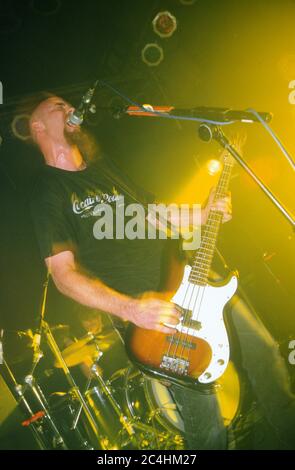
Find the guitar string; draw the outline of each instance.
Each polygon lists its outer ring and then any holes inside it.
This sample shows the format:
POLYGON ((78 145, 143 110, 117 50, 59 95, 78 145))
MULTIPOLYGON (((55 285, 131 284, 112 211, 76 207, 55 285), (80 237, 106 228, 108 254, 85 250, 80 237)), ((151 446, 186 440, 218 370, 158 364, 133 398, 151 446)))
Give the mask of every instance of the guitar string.
MULTIPOLYGON (((191 313, 190 305, 197 285, 195 284, 191 290, 190 298, 188 302, 188 307, 184 308, 186 298, 191 286, 194 284, 188 283, 185 293, 185 295, 180 306, 183 312, 184 309, 184 324, 186 325, 187 331, 183 333, 182 329, 173 335, 177 336, 176 337, 174 351, 172 355, 174 359, 177 357, 177 353, 178 347, 182 345, 182 349, 180 355, 182 357, 184 349, 186 343, 188 343, 187 339, 189 334, 189 329, 192 324, 191 313), (184 339, 182 338, 184 334, 184 339)), ((201 291, 200 286, 198 286, 198 291, 196 296, 197 298, 200 291, 201 291)), ((170 344, 167 355, 169 354, 171 349, 171 344, 170 344)), ((191 272, 189 276, 191 276, 191 272)))
MULTIPOLYGON (((201 292, 200 286, 194 283, 188 303, 188 308, 184 309, 185 299, 192 283, 188 283, 186 291, 185 296, 180 307, 185 310, 184 316, 185 320, 186 328, 186 332, 180 331, 177 336, 175 343, 174 353, 172 357, 176 359, 178 347, 182 345, 182 348, 180 353, 180 357, 182 357, 185 345, 189 343, 188 338, 189 334, 189 330, 192 325, 193 320, 191 315, 192 311, 190 307, 193 297, 195 293, 195 289, 198 288, 196 296, 195 304, 198 298, 200 290, 201 292), (182 338, 184 334, 184 339, 182 338)), ((206 224, 205 231, 205 235, 208 231, 208 228, 210 228, 209 224, 206 224)), ((170 353, 170 346, 168 350, 170 353)), ((191 277, 191 272, 189 277, 191 277)))
MULTIPOLYGON (((206 224, 204 238, 208 240, 208 231, 212 232, 211 228, 216 228, 215 236, 220 225, 222 214, 220 211, 210 211, 208 218, 208 223, 206 224)), ((227 173, 226 165, 224 165, 222 175, 219 182, 214 200, 214 202, 226 193, 226 182, 222 181, 227 173)), ((190 311, 194 312, 199 296, 200 291, 202 286, 198 285, 194 283, 195 285, 192 290, 191 298, 189 302, 189 307, 197 286, 197 291, 192 309, 188 308, 188 317, 190 311)), ((182 348, 180 353, 180 357, 182 358, 184 350, 186 344, 189 344, 188 338, 189 334, 189 329, 193 324, 193 320, 191 315, 185 336, 185 338, 182 342, 182 348)), ((204 297, 207 284, 202 291, 196 321, 198 321, 201 309, 201 307, 204 297)), ((207 257, 206 253, 198 252, 202 254, 195 257, 202 261, 207 257)), ((191 349, 188 345, 188 351, 187 358, 188 364, 191 351, 191 349)), ((208 281, 208 276, 209 272, 208 268, 205 268, 205 272, 208 281)), ((211 260, 212 264, 212 254, 210 254, 211 260)), ((201 251, 203 247, 201 245, 200 249, 201 251)), ((192 267, 190 278, 193 269, 192 267)), ((175 353, 176 356, 176 350, 175 353)))
MULTIPOLYGON (((218 184, 215 197, 214 202, 221 197, 225 197, 228 188, 232 165, 230 163, 227 167, 226 161, 226 157, 224 160, 224 165, 221 177, 218 184)), ((223 214, 219 211, 209 211, 209 223, 207 228, 207 224, 206 223, 205 235, 206 237, 206 231, 214 226, 216 227, 216 234, 220 227, 221 222, 223 214), (212 224, 210 223, 212 219, 212 224)), ((200 302, 197 317, 197 321, 198 321, 201 309, 201 305, 204 297, 206 287, 209 285, 207 284, 203 290, 203 294, 200 302)), ((189 348, 188 355, 188 363, 191 350, 189 348)), ((195 308, 197 297, 196 298, 193 309, 195 308)), ((214 254, 212 252, 211 265, 212 263, 212 259, 214 254)), ((207 283, 208 281, 208 274, 207 276, 207 283)), ((209 275, 209 269, 208 272, 209 275)))
MULTIPOLYGON (((175 359, 177 355, 177 349, 179 344, 182 340, 182 335, 184 334, 181 329, 180 331, 177 330, 176 332, 172 334, 173 337, 171 342, 170 343, 166 355, 175 359), (171 356, 169 356, 173 342, 174 344, 174 351, 171 356)), ((188 295, 189 291, 190 284, 188 284, 186 288, 185 294, 181 305, 178 306, 180 307, 183 314, 183 318, 182 322, 186 323, 186 321, 189 315, 189 309, 185 309, 184 307, 187 295, 188 295)), ((188 303, 189 304, 190 303, 190 299, 188 303)))
MULTIPOLYGON (((200 286, 194 283, 194 287, 191 289, 191 293, 190 298, 188 304, 188 308, 185 309, 185 318, 186 332, 180 331, 178 334, 178 338, 175 343, 173 358, 176 358, 179 345, 182 347, 180 354, 181 359, 182 358, 185 346, 185 344, 189 344, 188 338, 189 334, 189 330, 192 325, 192 321, 191 314, 193 310, 190 309, 191 304, 194 294, 195 294, 195 300, 194 305, 195 305, 201 290, 200 286), (196 295, 195 293, 196 288, 198 288, 196 295), (184 339, 183 337, 184 334, 184 339)), ((205 226, 205 238, 209 238, 206 235, 211 227, 209 223, 205 226)), ((189 283, 186 290, 185 299, 190 288, 193 283, 189 283)), ((184 299, 181 306, 182 310, 185 304, 184 299)), ((198 256, 197 254, 194 260, 197 260, 198 256)), ((189 278, 191 277, 191 273, 194 268, 192 268, 189 278)), ((200 251, 202 248, 200 246, 200 251)), ((172 348, 169 348, 169 352, 170 350, 172 348)), ((205 252, 204 255, 205 257, 205 252)))
MULTIPOLYGON (((201 292, 201 296, 200 305, 201 305, 204 293, 204 290, 202 290, 202 286, 194 282, 190 284, 194 286, 192 287, 191 292, 191 299, 190 297, 188 312, 191 312, 191 315, 187 324, 187 330, 185 334, 185 337, 180 355, 182 356, 183 354, 185 344, 189 344, 189 342, 188 337, 192 335, 189 334, 190 327, 192 327, 193 323, 192 314, 199 297, 200 292, 201 292), (190 308, 192 300, 195 297, 194 305, 193 305, 192 309, 190 308), (196 287, 197 289, 197 293, 195 293, 196 287)), ((195 261, 195 265, 200 257, 200 254, 196 254, 195 261)), ((190 349, 191 348, 188 348, 188 356, 187 360, 189 363, 190 349)), ((206 224, 205 229, 205 235, 208 230, 208 224, 206 224)), ((190 277, 191 279, 191 275, 194 268, 194 265, 191 270, 190 277)), ((198 322, 198 318, 199 314, 197 316, 197 320, 198 322)), ((200 247, 201 251, 202 247, 200 247)))
MULTIPOLYGON (((187 328, 189 328, 190 316, 190 311, 189 307, 191 303, 192 297, 194 292, 194 288, 190 289, 191 286, 191 283, 188 282, 184 298, 181 305, 181 309, 185 311, 184 316, 184 325, 187 325, 187 328), (186 298, 188 293, 189 293, 189 290, 191 290, 190 298, 188 302, 188 307, 186 308, 184 307, 186 298)), ((183 352, 185 342, 187 339, 188 334, 186 331, 186 333, 181 330, 178 336, 178 340, 175 344, 174 354, 173 357, 176 358, 177 352, 179 345, 182 341, 183 348, 182 350, 183 352), (185 336, 183 340, 182 335, 186 335, 185 336)), ((182 351, 180 355, 181 357, 182 355, 182 351)))
MULTIPOLYGON (((199 321, 200 317, 201 307, 202 307, 202 303, 204 299, 206 289, 208 286, 208 281, 209 269, 206 273, 206 283, 201 293, 201 298, 199 302, 198 310, 197 314, 196 321, 199 321)), ((192 306, 192 311, 194 311, 196 307, 199 295, 197 296, 196 296, 193 307, 192 306)), ((188 360, 189 362, 190 354, 191 350, 189 348, 188 355, 188 360)), ((217 211, 214 211, 214 217, 215 215, 217 211)), ((209 223, 209 228, 211 228, 211 226, 209 223)), ((215 222, 215 219, 214 220, 215 222)))
MULTIPOLYGON (((185 303, 184 299, 185 299, 190 288, 192 286, 190 298, 188 302, 188 308, 185 309, 185 317, 186 321, 185 322, 187 330, 186 332, 179 332, 178 339, 177 343, 176 341, 173 357, 176 358, 177 354, 177 350, 179 346, 182 342, 182 349, 180 355, 180 357, 182 357, 185 345, 187 341, 189 334, 189 330, 192 325, 192 319, 190 314, 192 311, 190 308, 191 302, 197 286, 198 290, 196 296, 196 300, 198 297, 199 293, 201 290, 200 286, 196 284, 190 283, 188 283, 186 290, 185 296, 182 303, 181 307, 183 310, 185 303), (186 335, 185 336, 184 340, 182 339, 182 335, 186 335)), ((208 229, 206 223, 205 232, 208 229)), ((192 270, 191 271, 189 277, 190 279, 192 270)), ((197 258, 197 254, 195 258, 197 258)))

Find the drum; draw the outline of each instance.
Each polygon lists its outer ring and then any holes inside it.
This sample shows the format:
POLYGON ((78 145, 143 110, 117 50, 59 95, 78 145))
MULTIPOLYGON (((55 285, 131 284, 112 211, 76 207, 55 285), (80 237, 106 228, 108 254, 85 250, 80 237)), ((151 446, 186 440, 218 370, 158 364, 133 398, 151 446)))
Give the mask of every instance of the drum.
POLYGON ((182 448, 181 432, 183 431, 183 422, 168 388, 163 385, 156 380, 148 378, 132 366, 115 372, 106 385, 112 396, 109 400, 108 394, 100 384, 87 391, 85 396, 89 406, 98 422, 99 429, 104 431, 104 439, 108 442, 109 448, 123 448, 131 443, 136 448, 143 448, 145 441, 152 449, 159 445, 159 440, 165 447, 176 448, 182 448), (119 417, 118 408, 124 416, 126 416, 128 424, 124 429, 119 417), (134 438, 128 434, 128 425, 129 423, 135 431, 137 442, 134 443, 134 438))
POLYGON ((50 409, 50 414, 63 438, 69 450, 93 450, 90 440, 88 433, 88 428, 85 420, 78 419, 76 424, 77 413, 79 412, 80 405, 70 393, 64 393, 58 392, 50 395, 49 399, 50 409))
MULTIPOLYGON (((115 372, 107 383, 112 397, 119 406, 122 412, 133 425, 140 424, 150 427, 160 434, 164 434, 174 441, 175 445, 180 442, 185 431, 182 416, 168 387, 158 380, 147 377, 132 366, 115 372)), ((102 390, 101 386, 97 385, 85 393, 88 403, 98 421, 100 429, 104 430, 105 435, 114 445, 122 446, 121 438, 124 434, 118 415, 114 410, 106 394, 102 390)), ((227 427, 235 420, 240 409, 240 388, 238 378, 231 362, 227 371, 218 383, 214 392, 216 396, 224 422, 227 427)))
POLYGON ((171 394, 168 387, 164 385, 158 380, 149 378, 130 366, 125 376, 124 398, 128 411, 133 419, 140 419, 144 422, 168 431, 173 434, 185 431, 183 421, 171 394))

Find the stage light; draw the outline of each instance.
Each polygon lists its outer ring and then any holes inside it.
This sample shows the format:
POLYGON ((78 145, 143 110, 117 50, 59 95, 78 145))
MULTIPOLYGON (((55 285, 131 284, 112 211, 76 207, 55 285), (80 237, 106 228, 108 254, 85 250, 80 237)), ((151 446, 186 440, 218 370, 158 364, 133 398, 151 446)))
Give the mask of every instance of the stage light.
POLYGON ((221 170, 221 164, 218 160, 214 159, 212 159, 207 162, 207 168, 210 175, 213 175, 217 173, 221 170))
POLYGON ((11 129, 14 136, 19 139, 25 141, 29 139, 30 139, 31 135, 30 136, 29 122, 30 116, 27 114, 17 114, 13 119, 11 125, 11 129))
POLYGON ((177 21, 175 17, 168 11, 162 11, 164 12, 159 12, 153 20, 152 22, 153 28, 156 34, 158 34, 160 37, 165 38, 172 36, 172 35, 175 31, 177 27, 177 21))
POLYGON ((149 43, 144 46, 144 47, 141 52, 141 56, 144 63, 145 63, 149 66, 157 66, 161 63, 164 58, 164 53, 162 48, 156 43, 149 43))

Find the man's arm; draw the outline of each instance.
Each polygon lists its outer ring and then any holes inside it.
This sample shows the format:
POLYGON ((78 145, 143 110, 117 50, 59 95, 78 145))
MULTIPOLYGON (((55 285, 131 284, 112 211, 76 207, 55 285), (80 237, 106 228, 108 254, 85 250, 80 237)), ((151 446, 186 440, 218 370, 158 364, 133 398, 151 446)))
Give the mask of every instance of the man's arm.
POLYGON ((135 299, 120 293, 112 289, 96 278, 92 278, 80 270, 75 261, 74 254, 70 251, 65 251, 47 258, 45 260, 57 289, 65 295, 86 306, 97 309, 102 310, 119 317, 123 320, 132 322, 138 326, 144 328, 160 331, 164 333, 170 333, 175 330, 166 326, 163 323, 171 325, 178 325, 181 316, 172 303, 161 300, 155 297, 142 299, 135 299))
MULTIPOLYGON (((183 230, 190 230, 194 225, 195 220, 200 220, 200 225, 206 225, 210 210, 218 211, 223 213, 222 223, 231 220, 232 216, 231 192, 230 192, 223 198, 214 201, 216 189, 214 186, 210 192, 207 201, 203 207, 200 206, 200 217, 194 217, 193 208, 189 208, 189 210, 181 214, 181 220, 179 210, 169 212, 169 215, 165 214, 166 217, 176 231, 183 230)), ((160 230, 167 231, 167 221, 154 216, 154 214, 149 214, 147 218, 151 224, 155 226, 160 230)))

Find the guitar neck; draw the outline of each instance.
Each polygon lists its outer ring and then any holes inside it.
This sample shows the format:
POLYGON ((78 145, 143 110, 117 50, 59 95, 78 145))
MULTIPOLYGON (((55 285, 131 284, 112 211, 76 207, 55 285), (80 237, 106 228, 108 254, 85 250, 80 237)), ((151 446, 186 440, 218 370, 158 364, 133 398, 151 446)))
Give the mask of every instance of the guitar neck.
MULTIPOLYGON (((189 281, 198 285, 207 285, 209 273, 211 267, 221 222, 223 217, 222 212, 213 210, 210 210, 206 224, 202 231, 200 248, 196 252, 193 258, 193 262, 191 271, 189 281)), ((223 167, 216 189, 214 200, 215 201, 226 196, 228 190, 233 164, 233 159, 229 154, 224 157, 223 167)))

